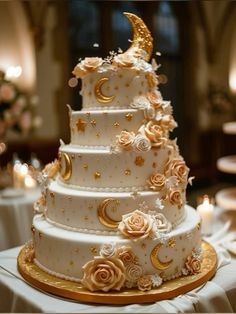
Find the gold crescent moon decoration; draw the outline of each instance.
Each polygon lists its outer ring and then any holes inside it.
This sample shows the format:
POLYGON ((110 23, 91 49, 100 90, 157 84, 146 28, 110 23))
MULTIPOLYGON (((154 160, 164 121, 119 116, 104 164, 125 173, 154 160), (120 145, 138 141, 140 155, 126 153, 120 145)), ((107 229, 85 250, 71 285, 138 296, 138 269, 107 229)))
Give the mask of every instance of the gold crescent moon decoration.
POLYGON ((108 198, 108 199, 103 200, 98 207, 97 212, 100 223, 109 228, 113 229, 117 228, 118 225, 120 221, 116 221, 110 218, 107 214, 106 210, 109 203, 113 202, 117 202, 116 200, 112 198, 108 198))
MULTIPOLYGON (((133 38, 132 43, 130 47, 125 53, 129 52, 128 51, 132 52, 132 50, 142 50, 147 53, 146 54, 146 55, 142 57, 145 61, 149 61, 151 57, 153 49, 153 39, 149 30, 141 18, 140 18, 134 14, 126 12, 122 13, 127 17, 133 29, 133 38)), ((139 57, 141 57, 141 53, 140 52, 139 57)))
POLYGON ((107 96, 102 93, 101 88, 103 84, 109 80, 109 78, 105 77, 100 79, 99 79, 95 85, 94 89, 94 93, 96 98, 98 102, 103 103, 107 103, 113 101, 114 97, 116 96, 112 95, 114 96, 107 96))
POLYGON ((69 180, 72 174, 72 163, 70 158, 68 154, 64 153, 60 153, 59 155, 60 167, 60 172, 62 177, 65 181, 69 180), (65 169, 62 173, 62 167, 61 162, 62 164, 62 158, 64 159, 65 165, 65 169))
POLYGON ((169 267, 173 261, 172 259, 169 261, 165 262, 161 262, 159 258, 158 257, 158 253, 163 244, 160 243, 156 245, 152 251, 150 257, 152 264, 156 269, 160 270, 164 270, 168 268, 170 268, 169 267))

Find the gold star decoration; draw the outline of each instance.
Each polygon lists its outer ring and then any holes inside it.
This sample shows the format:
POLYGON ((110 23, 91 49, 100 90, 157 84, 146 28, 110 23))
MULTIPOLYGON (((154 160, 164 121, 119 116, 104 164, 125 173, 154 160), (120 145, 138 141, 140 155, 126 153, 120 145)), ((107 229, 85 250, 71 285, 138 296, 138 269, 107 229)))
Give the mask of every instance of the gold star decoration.
POLYGON ((168 247, 174 248, 176 244, 176 239, 174 238, 170 238, 168 241, 168 245, 167 243, 168 247))
POLYGON ((82 119, 78 119, 77 123, 76 121, 77 130, 83 132, 85 131, 85 129, 87 122, 86 121, 82 119))
POLYGON ((100 172, 95 172, 94 177, 96 179, 100 179, 101 177, 101 176, 100 172))
POLYGON ((126 169, 125 171, 125 175, 128 175, 126 176, 131 175, 131 170, 130 169, 126 169))
POLYGON ((144 163, 144 158, 143 160, 142 156, 137 156, 135 160, 135 165, 141 167, 142 167, 144 163))
POLYGON ((127 121, 131 121, 133 117, 133 114, 131 113, 127 113, 125 116, 125 117, 127 121))
POLYGON ((96 120, 94 119, 93 118, 90 122, 90 123, 94 128, 96 125, 96 120))

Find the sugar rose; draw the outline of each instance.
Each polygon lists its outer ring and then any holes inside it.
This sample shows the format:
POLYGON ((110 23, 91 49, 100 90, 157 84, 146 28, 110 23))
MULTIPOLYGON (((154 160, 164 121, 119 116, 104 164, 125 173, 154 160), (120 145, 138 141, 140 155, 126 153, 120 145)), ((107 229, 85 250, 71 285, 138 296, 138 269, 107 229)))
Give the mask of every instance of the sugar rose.
POLYGON ((149 139, 141 134, 138 134, 135 138, 133 144, 134 149, 139 152, 145 152, 150 150, 151 148, 151 143, 149 139))
POLYGON ((122 246, 117 249, 117 255, 119 259, 121 259, 125 266, 126 265, 131 264, 135 264, 137 261, 137 259, 135 255, 130 247, 122 246))
POLYGON ((188 256, 185 263, 185 266, 188 271, 189 274, 195 274, 200 272, 201 270, 201 263, 199 259, 195 257, 191 256, 188 256))
POLYGON ((143 270, 141 266, 137 264, 129 264, 126 268, 126 280, 131 283, 133 283, 137 282, 138 279, 142 276, 143 272, 143 270))
POLYGON ((118 55, 114 57, 113 61, 113 65, 120 67, 128 67, 126 68, 134 66, 137 61, 137 59, 133 56, 130 54, 125 53, 123 54, 118 54, 118 55))
POLYGON ((55 158, 54 162, 47 164, 44 169, 43 172, 47 174, 48 178, 52 179, 53 178, 56 176, 59 171, 60 167, 60 164, 58 160, 56 159, 55 158))
POLYGON ((130 103, 130 107, 136 109, 143 109, 147 108, 150 104, 148 100, 145 96, 136 96, 132 99, 134 100, 130 103))
POLYGON ((154 121, 149 121, 146 126, 142 126, 140 129, 140 132, 144 134, 151 142, 153 147, 159 147, 165 142, 165 138, 163 136, 163 131, 161 127, 153 122, 154 121))
POLYGON ((117 142, 118 146, 126 150, 130 150, 134 141, 135 137, 135 133, 134 132, 122 131, 118 137, 117 135, 117 142))
POLYGON ((102 58, 94 57, 87 57, 83 60, 78 64, 77 64, 72 72, 77 78, 85 76, 88 72, 91 72, 95 70, 100 66, 101 66, 103 62, 102 58))
POLYGON ((106 243, 104 244, 103 244, 100 251, 100 255, 105 258, 107 258, 111 257, 115 255, 115 243, 106 243))
POLYGON ((119 224, 118 228, 121 233, 125 236, 134 239, 143 239, 148 237, 152 237, 154 229, 154 221, 151 216, 144 213, 138 210, 136 210, 133 212, 122 216, 122 220, 119 224))
POLYGON ((174 176, 177 177, 178 181, 179 182, 181 183, 186 182, 189 171, 189 169, 186 165, 184 160, 180 159, 173 159, 168 162, 166 166, 166 175, 170 176, 174 176))
POLYGON ((149 179, 148 178, 147 182, 150 188, 151 189, 155 191, 160 191, 165 188, 166 184, 166 179, 164 175, 158 173, 154 173, 156 174, 151 175, 149 179))
POLYGON ((149 275, 145 275, 145 276, 140 277, 137 282, 138 289, 142 291, 146 291, 151 290, 152 286, 152 281, 150 276, 149 275))
POLYGON ((157 229, 158 232, 165 233, 170 231, 171 229, 171 224, 162 213, 158 213, 153 216, 153 217, 155 221, 157 229))
POLYGON ((144 116, 147 120, 151 120, 155 118, 156 114, 156 111, 153 105, 151 104, 150 103, 148 107, 144 109, 144 116))
POLYGON ((176 126, 177 128, 177 124, 172 115, 168 114, 166 114, 162 116, 161 122, 161 126, 163 129, 168 131, 169 130, 173 130, 176 126))
POLYGON ((114 258, 97 258, 88 262, 82 267, 83 273, 83 278, 81 282, 85 287, 91 291, 96 291, 100 290, 106 292, 110 290, 117 290, 119 291, 122 287, 125 281, 125 269, 124 265, 121 260, 114 258))
POLYGON ((183 204, 181 193, 179 190, 171 190, 169 195, 169 199, 171 204, 176 205, 179 207, 181 207, 183 204))
POLYGON ((155 92, 150 92, 147 94, 147 98, 152 105, 153 105, 156 110, 160 110, 162 108, 161 101, 162 103, 162 99, 161 95, 160 95, 155 92))

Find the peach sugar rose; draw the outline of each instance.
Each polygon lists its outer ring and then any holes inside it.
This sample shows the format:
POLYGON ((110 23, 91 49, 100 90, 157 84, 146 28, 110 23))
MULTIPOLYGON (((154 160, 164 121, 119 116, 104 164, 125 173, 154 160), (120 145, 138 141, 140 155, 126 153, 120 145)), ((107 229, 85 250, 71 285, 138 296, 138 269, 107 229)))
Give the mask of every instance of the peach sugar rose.
POLYGON ((147 182, 149 185, 150 189, 154 190, 155 191, 161 191, 164 187, 165 189, 166 183, 166 179, 164 175, 158 173, 154 173, 156 174, 151 175, 149 179, 148 178, 147 182))
POLYGON ((122 221, 119 223, 118 228, 121 233, 125 236, 129 238, 136 239, 143 239, 148 237, 152 237, 154 230, 154 221, 151 216, 144 213, 138 210, 136 210, 133 212, 122 216, 122 221))
POLYGON ((87 288, 91 291, 96 291, 100 290, 106 292, 110 290, 120 290, 124 284, 125 280, 125 269, 124 265, 120 259, 112 258, 97 258, 93 260, 86 263, 82 268, 84 274, 81 283, 87 288))
POLYGON ((128 150, 131 148, 135 138, 135 134, 134 132, 122 131, 118 137, 117 135, 117 142, 118 146, 122 147, 123 149, 128 150))
POLYGON ((137 259, 135 255, 130 247, 122 246, 117 249, 117 255, 120 260, 124 263, 124 265, 132 264, 136 264, 137 263, 137 259))
POLYGON ((176 205, 180 208, 183 204, 181 192, 178 190, 172 190, 171 192, 170 190, 169 199, 169 200, 172 205, 176 205))
POLYGON ((169 176, 173 176, 177 177, 178 181, 181 183, 186 182, 189 171, 189 169, 186 165, 184 160, 180 159, 174 159, 170 161, 169 161, 166 166, 166 175, 169 176))
POLYGON ((117 66, 118 67, 126 67, 126 68, 134 66, 136 62, 136 58, 130 54, 126 53, 122 54, 120 54, 114 57, 113 61, 113 65, 117 66))
POLYGON ((159 95, 155 92, 150 92, 147 94, 147 98, 152 105, 153 105, 156 110, 158 110, 162 109, 162 107, 161 103, 162 99, 161 95, 159 95))
POLYGON ((100 66, 102 65, 103 61, 103 59, 102 58, 94 57, 87 57, 83 60, 78 64, 77 64, 72 72, 77 78, 85 76, 88 72, 91 72, 95 70, 100 66))
POLYGON ((147 291, 151 290, 152 286, 152 281, 150 276, 149 275, 145 275, 145 276, 140 277, 137 282, 138 289, 142 291, 147 291))
POLYGON ((188 271, 189 274, 195 274, 200 272, 201 270, 201 263, 199 259, 193 256, 188 256, 185 263, 185 266, 188 271))
POLYGON ((55 177, 59 171, 60 167, 60 164, 58 160, 56 159, 55 158, 54 162, 52 162, 46 165, 43 171, 43 172, 47 173, 49 179, 50 177, 51 179, 55 177))
POLYGON ((154 121, 149 121, 146 125, 141 127, 140 132, 144 133, 145 136, 152 142, 152 146, 155 147, 159 147, 165 142, 165 138, 163 136, 163 131, 161 127, 153 122, 154 121))

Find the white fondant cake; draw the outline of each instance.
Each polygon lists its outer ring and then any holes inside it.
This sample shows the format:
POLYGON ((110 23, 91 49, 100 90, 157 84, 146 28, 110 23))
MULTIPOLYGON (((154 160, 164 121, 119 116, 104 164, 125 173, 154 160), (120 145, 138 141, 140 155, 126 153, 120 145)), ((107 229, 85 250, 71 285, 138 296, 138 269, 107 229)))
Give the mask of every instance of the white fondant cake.
POLYGON ((170 102, 163 100, 158 88, 158 77, 155 72, 157 68, 155 61, 148 63, 152 48, 152 38, 144 23, 136 15, 125 13, 134 28, 135 37, 130 49, 124 53, 114 54, 104 60, 100 58, 86 58, 78 63, 73 72, 76 78, 82 78, 82 89, 83 107, 80 112, 69 110, 71 135, 71 142, 67 145, 61 141, 58 160, 46 166, 39 178, 43 194, 35 204, 35 210, 39 213, 34 217, 32 229, 36 264, 45 271, 68 280, 77 281, 92 291, 100 290, 105 291, 136 287, 143 291, 158 287, 164 281, 183 275, 198 273, 201 267, 201 246, 200 219, 195 210, 186 205, 185 196, 189 170, 179 152, 176 140, 169 139, 169 134, 177 125, 173 117, 170 102))

